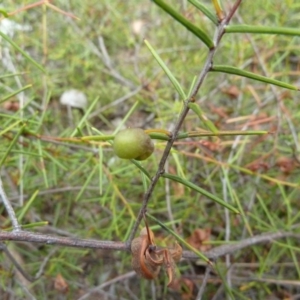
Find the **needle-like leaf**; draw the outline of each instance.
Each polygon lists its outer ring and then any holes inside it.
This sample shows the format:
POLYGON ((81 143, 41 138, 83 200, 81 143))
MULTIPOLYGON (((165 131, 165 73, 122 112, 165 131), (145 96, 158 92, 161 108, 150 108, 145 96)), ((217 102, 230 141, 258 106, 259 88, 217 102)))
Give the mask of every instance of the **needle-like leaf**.
POLYGON ((203 195, 204 195, 210 199, 227 208, 235 213, 240 213, 237 209, 224 201, 220 198, 214 195, 198 186, 191 182, 181 177, 174 175, 166 173, 165 172, 162 176, 162 177, 167 178, 174 181, 178 182, 194 190, 203 195))
POLYGON ((164 2, 160 0, 153 0, 155 3, 170 15, 177 21, 180 23, 195 35, 210 49, 214 47, 214 44, 210 37, 203 31, 199 28, 197 27, 177 12, 170 6, 164 2))
POLYGON ((294 90, 300 90, 299 88, 290 84, 277 80, 273 79, 260 75, 247 71, 237 68, 225 65, 214 65, 211 70, 213 72, 219 72, 237 75, 240 76, 245 77, 256 80, 262 82, 271 84, 279 86, 287 89, 294 90))
POLYGON ((285 35, 300 36, 300 29, 298 28, 279 27, 271 26, 257 26, 241 24, 242 25, 229 25, 225 28, 226 33, 245 33, 266 34, 270 34, 285 35))

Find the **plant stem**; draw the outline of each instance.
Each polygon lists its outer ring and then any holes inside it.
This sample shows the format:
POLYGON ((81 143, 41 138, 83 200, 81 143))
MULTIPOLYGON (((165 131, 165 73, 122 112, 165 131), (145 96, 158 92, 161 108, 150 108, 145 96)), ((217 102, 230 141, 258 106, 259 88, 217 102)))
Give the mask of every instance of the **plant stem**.
MULTIPOLYGON (((105 241, 88 239, 84 239, 65 237, 30 232, 23 230, 9 232, 5 231, 0 231, 0 242, 7 241, 39 243, 46 245, 52 245, 68 247, 72 247, 90 249, 98 249, 124 251, 130 251, 130 246, 127 246, 126 243, 113 241, 105 241)), ((225 255, 235 253, 243 249, 259 244, 270 243, 273 241, 289 237, 298 240, 300 239, 300 234, 288 232, 278 231, 276 232, 269 232, 247 238, 239 241, 233 244, 227 244, 216 247, 204 252, 203 255, 212 260, 215 260, 225 255)), ((191 251, 183 251, 182 257, 189 260, 199 260, 199 256, 191 251)), ((0 250, 3 250, 3 245, 0 244, 0 250)))
POLYGON ((197 94, 213 64, 213 58, 220 43, 222 37, 225 32, 226 25, 228 24, 241 2, 241 0, 237 0, 233 7, 227 16, 221 21, 216 30, 214 40, 214 47, 209 50, 208 56, 205 63, 203 68, 199 75, 195 85, 192 91, 190 98, 185 101, 184 106, 179 117, 172 133, 171 137, 167 143, 160 161, 158 169, 155 175, 152 179, 151 183, 143 198, 142 206, 137 217, 137 219, 130 234, 129 238, 126 242, 127 245, 130 245, 137 231, 139 225, 143 217, 146 212, 148 203, 150 200, 151 196, 158 181, 164 172, 164 167, 167 159, 170 153, 172 147, 174 143, 177 138, 179 131, 189 111, 189 102, 195 102, 197 94))
POLYGON ((5 193, 4 189, 3 189, 1 177, 0 178, 0 197, 2 200, 2 202, 5 207, 9 217, 12 223, 13 228, 15 231, 19 231, 21 228, 21 226, 19 224, 13 208, 5 193))

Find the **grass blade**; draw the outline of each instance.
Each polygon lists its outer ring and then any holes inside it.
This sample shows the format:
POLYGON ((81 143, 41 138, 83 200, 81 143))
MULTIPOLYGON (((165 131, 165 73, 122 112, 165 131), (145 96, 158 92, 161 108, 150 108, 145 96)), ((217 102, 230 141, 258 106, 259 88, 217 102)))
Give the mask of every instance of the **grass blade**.
POLYGON ((9 132, 9 131, 14 129, 14 127, 18 126, 21 122, 22 124, 22 120, 18 119, 20 120, 18 120, 14 123, 9 125, 10 126, 6 125, 5 128, 1 131, 0 132, 0 136, 3 136, 5 133, 9 132))
POLYGON ((247 71, 237 68, 225 65, 214 65, 211 70, 211 71, 215 72, 219 72, 231 74, 249 78, 252 79, 262 82, 271 84, 279 86, 287 89, 294 90, 300 90, 298 87, 283 82, 278 80, 273 79, 247 71))
POLYGON ((189 181, 178 176, 166 173, 165 172, 162 176, 162 177, 167 178, 174 181, 178 182, 188 187, 193 190, 194 190, 203 195, 204 195, 210 199, 227 208, 235 213, 239 214, 240 212, 234 207, 224 201, 220 198, 212 194, 196 185, 189 181))
POLYGON ((1 79, 17 76, 20 76, 25 74, 28 72, 19 72, 17 73, 5 74, 0 76, 0 80, 1 79))
POLYGON ((86 121, 88 117, 93 110, 95 106, 98 102, 99 100, 99 96, 95 98, 95 99, 91 104, 87 110, 86 110, 84 115, 81 119, 75 130, 74 130, 70 136, 70 137, 74 137, 76 134, 80 133, 82 127, 86 121))
POLYGON ((25 206, 23 207, 22 208, 18 215, 18 220, 21 224, 23 218, 30 208, 35 200, 39 192, 39 190, 36 190, 28 201, 27 201, 25 206))
POLYGON ((145 42, 145 43, 151 52, 154 57, 157 61, 166 74, 173 85, 183 100, 187 99, 186 98, 186 96, 181 86, 170 70, 168 68, 163 61, 159 56, 157 53, 149 43, 146 39, 145 42))
POLYGON ((196 36, 210 49, 214 47, 214 43, 213 42, 207 34, 199 28, 194 25, 177 12, 170 6, 162 1, 160 0, 153 0, 155 3, 170 15, 177 21, 180 23, 196 36))
POLYGON ((149 180, 151 180, 151 176, 147 170, 137 161, 132 159, 133 160, 129 160, 146 176, 149 180))
MULTIPOLYGON (((27 224, 22 224, 22 228, 23 230, 28 229, 30 229, 38 227, 45 226, 49 225, 49 221, 42 221, 38 222, 35 222, 27 224)), ((13 227, 6 227, 5 230, 6 231, 8 232, 13 230, 13 227)))
POLYGON ((5 18, 8 18, 9 16, 7 12, 3 9, 1 7, 0 12, 5 18))
POLYGON ((24 128, 25 128, 26 125, 22 125, 19 130, 15 135, 13 139, 7 149, 5 153, 4 153, 0 162, 0 168, 1 168, 7 157, 11 151, 13 147, 17 142, 19 137, 22 133, 24 128))
POLYGON ((217 25, 218 24, 218 20, 215 14, 214 14, 204 5, 200 2, 196 0, 187 0, 192 4, 198 9, 213 22, 213 23, 217 25))
POLYGON ((31 88, 32 86, 32 84, 28 84, 30 85, 25 86, 18 90, 5 96, 0 100, 0 104, 11 98, 16 95, 27 89, 31 88))
POLYGON ((137 100, 126 114, 125 116, 119 124, 113 133, 113 135, 116 135, 121 129, 133 113, 136 109, 139 104, 139 103, 137 100))
POLYGON ((15 43, 6 35, 2 32, 0 30, 0 36, 10 44, 11 44, 11 46, 21 53, 24 57, 40 70, 44 73, 46 73, 45 69, 38 63, 33 59, 32 59, 30 55, 29 55, 23 50, 15 43))
POLYGON ((266 34, 272 34, 283 35, 300 36, 300 29, 296 28, 281 27, 267 26, 259 26, 245 25, 241 24, 243 25, 229 25, 225 28, 226 33, 245 33, 266 34))

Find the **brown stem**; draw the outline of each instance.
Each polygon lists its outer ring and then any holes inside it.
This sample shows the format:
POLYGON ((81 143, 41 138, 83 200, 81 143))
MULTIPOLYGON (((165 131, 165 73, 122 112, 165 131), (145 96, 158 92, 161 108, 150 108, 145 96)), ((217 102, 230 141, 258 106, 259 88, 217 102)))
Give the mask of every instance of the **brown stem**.
POLYGON ((237 0, 227 16, 226 15, 225 21, 226 19, 226 24, 228 24, 232 18, 236 11, 240 5, 242 1, 243 0, 237 0))
MULTIPOLYGON (((203 253, 208 259, 214 260, 222 256, 229 254, 233 254, 238 251, 243 249, 254 245, 266 243, 271 242, 278 239, 290 237, 293 238, 298 239, 300 238, 300 234, 296 234, 291 232, 276 232, 274 233, 266 233, 248 238, 240 241, 235 244, 227 245, 223 245, 212 249, 203 253)), ((183 251, 183 257, 187 259, 200 259, 195 253, 188 251, 183 251)))
MULTIPOLYGON (((53 245, 70 247, 85 248, 96 249, 113 250, 130 251, 130 246, 128 247, 126 243, 120 242, 85 239, 81 239, 40 234, 22 230, 9 232, 0 231, 0 241, 7 241, 40 243, 48 245, 53 245)), ((300 234, 296 234, 291 232, 283 232, 279 231, 274 233, 266 233, 248 238, 240 241, 235 244, 225 245, 216 247, 203 253, 208 259, 214 260, 224 255, 231 254, 248 247, 259 244, 268 243, 280 239, 290 237, 300 240, 300 234)), ((182 257, 189 260, 200 259, 194 252, 188 251, 183 251, 182 257)))
POLYGON ((0 241, 19 241, 26 242, 41 243, 47 245, 55 245, 71 247, 86 248, 99 249, 116 250, 120 250, 131 251, 125 244, 121 242, 105 241, 81 239, 65 237, 61 237, 57 236, 40 234, 22 230, 8 232, 4 231, 0 231, 0 241))
POLYGON ((139 225, 146 211, 148 203, 150 199, 156 185, 159 179, 163 175, 166 161, 170 153, 172 147, 177 137, 179 131, 189 111, 189 103, 194 102, 197 94, 213 64, 213 58, 218 47, 222 37, 225 32, 226 26, 231 19, 234 13, 240 4, 242 0, 237 0, 233 7, 226 18, 219 24, 216 30, 214 41, 214 47, 209 50, 208 56, 205 63, 203 68, 198 77, 197 81, 189 99, 186 100, 183 108, 179 117, 177 121, 171 137, 167 143, 160 161, 158 169, 155 175, 152 179, 150 185, 143 198, 142 206, 140 210, 130 235, 126 243, 129 245, 133 239, 137 231, 139 225))

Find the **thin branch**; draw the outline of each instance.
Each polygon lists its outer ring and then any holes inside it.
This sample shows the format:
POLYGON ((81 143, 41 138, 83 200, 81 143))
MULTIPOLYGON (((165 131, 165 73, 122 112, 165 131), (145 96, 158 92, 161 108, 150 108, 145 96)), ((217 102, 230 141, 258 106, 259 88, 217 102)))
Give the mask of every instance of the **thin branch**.
POLYGON ((215 53, 218 47, 222 37, 225 32, 226 25, 227 25, 236 10, 240 4, 242 0, 237 0, 232 9, 228 15, 218 26, 216 30, 214 41, 214 47, 209 50, 208 56, 205 63, 203 68, 199 75, 193 90, 192 91, 190 98, 185 101, 184 106, 178 119, 172 132, 172 136, 167 143, 160 161, 158 169, 154 177, 153 177, 150 185, 144 196, 141 209, 140 210, 135 223, 128 240, 126 245, 130 245, 137 231, 143 216, 146 212, 148 203, 150 199, 156 185, 159 179, 163 175, 166 161, 170 153, 172 147, 177 137, 179 131, 189 111, 189 103, 194 102, 197 94, 212 66, 215 53))
POLYGON ((225 20, 226 24, 228 24, 232 18, 236 11, 240 5, 242 1, 243 0, 237 0, 227 16, 226 16, 225 20))
POLYGON ((99 47, 102 54, 102 60, 104 64, 110 71, 112 76, 118 80, 118 81, 127 86, 128 86, 133 89, 135 86, 134 84, 125 78, 114 68, 110 58, 107 51, 104 41, 103 37, 101 35, 98 39, 99 47))
MULTIPOLYGON (((27 231, 20 230, 10 232, 0 231, 0 241, 7 241, 41 243, 47 245, 53 245, 70 247, 85 248, 96 249, 113 250, 130 251, 130 247, 127 243, 110 241, 106 241, 87 239, 81 239, 40 234, 27 231)), ((240 241, 235 244, 225 245, 219 246, 203 253, 208 259, 215 260, 220 257, 228 254, 232 254, 238 251, 251 246, 259 244, 268 243, 278 239, 289 237, 297 239, 300 239, 300 234, 288 232, 277 232, 273 233, 266 233, 248 238, 240 241)), ((199 259, 199 257, 194 253, 190 251, 183 251, 182 257, 190 260, 199 259)))
POLYGON ((36 278, 35 278, 30 275, 26 273, 20 265, 7 248, 5 244, 1 243, 0 244, 0 250, 2 250, 6 255, 15 267, 19 272, 27 281, 32 282, 36 280, 36 278))
POLYGON ((196 300, 201 300, 203 296, 209 277, 211 268, 211 265, 208 264, 206 267, 204 276, 202 282, 202 283, 197 295, 196 300))
POLYGON ((61 237, 52 235, 39 234, 27 231, 21 230, 9 232, 4 231, 0 231, 0 241, 19 241, 26 242, 41 243, 47 245, 54 245, 71 247, 86 248, 96 249, 117 250, 121 250, 130 251, 130 248, 125 245, 125 243, 120 242, 106 241, 102 241, 89 239, 89 240, 85 239, 81 239, 65 237, 61 237))
POLYGON ((129 278, 136 276, 136 272, 134 271, 132 271, 125 274, 120 275, 112 279, 107 281, 96 287, 92 289, 88 292, 79 298, 78 300, 83 300, 88 298, 94 293, 101 292, 104 288, 113 284, 117 282, 122 281, 129 278))
POLYGON ((2 185, 2 180, 0 176, 0 196, 8 214, 13 226, 13 227, 15 231, 19 231, 21 228, 18 221, 13 208, 11 204, 6 195, 2 185))
MULTIPOLYGON (((289 232, 277 232, 273 233, 266 233, 248 238, 236 243, 237 244, 224 245, 217 247, 203 253, 208 259, 214 260, 222 256, 229 254, 233 254, 238 251, 251 246, 259 244, 268 243, 278 239, 286 238, 287 237, 291 237, 296 239, 300 239, 300 234, 297 234, 289 232)), ((183 251, 183 257, 187 259, 200 259, 195 253, 188 251, 183 251)))

